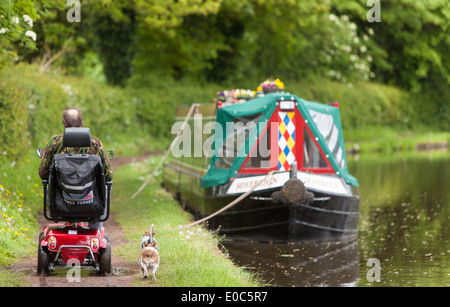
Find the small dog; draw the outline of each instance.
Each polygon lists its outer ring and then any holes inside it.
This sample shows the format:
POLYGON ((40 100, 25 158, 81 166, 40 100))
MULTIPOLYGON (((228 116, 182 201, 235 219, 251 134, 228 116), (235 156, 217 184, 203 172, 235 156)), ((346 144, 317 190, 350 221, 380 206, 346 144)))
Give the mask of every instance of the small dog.
POLYGON ((153 278, 156 279, 156 273, 158 269, 160 261, 159 250, 155 238, 155 234, 153 231, 153 224, 152 224, 148 233, 144 233, 141 245, 141 252, 139 258, 138 263, 140 267, 143 279, 148 277, 148 269, 151 269, 153 278))

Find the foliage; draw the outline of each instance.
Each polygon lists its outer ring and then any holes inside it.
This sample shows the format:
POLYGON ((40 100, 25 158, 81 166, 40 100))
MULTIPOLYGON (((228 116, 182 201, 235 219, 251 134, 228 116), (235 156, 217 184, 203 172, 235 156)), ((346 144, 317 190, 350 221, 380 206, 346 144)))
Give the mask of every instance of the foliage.
MULTIPOLYGON (((291 1, 223 0, 217 13, 186 15, 182 22, 168 30, 150 29, 145 23, 140 25, 134 72, 141 76, 152 70, 162 71, 177 78, 189 76, 201 81, 205 79, 220 82, 231 80, 240 82, 277 75, 285 79, 299 79, 311 74, 320 74, 344 83, 352 83, 359 80, 375 80, 383 83, 394 84, 417 93, 421 90, 435 92, 428 87, 435 87, 444 92, 450 83, 448 50, 449 6, 448 1, 435 0, 429 6, 422 1, 392 1, 381 5, 381 23, 367 21, 368 6, 366 1, 327 1, 323 0, 291 1)), ((432 102, 442 106, 442 98, 432 102)))
POLYGON ((23 154, 23 159, 18 161, 12 160, 9 151, 5 151, 0 154, 0 265, 10 265, 19 256, 35 252, 36 247, 33 236, 37 229, 35 217, 42 204, 42 195, 41 184, 36 172, 40 161, 34 151, 28 151, 23 154))
POLYGON ((345 82, 355 78, 369 80, 369 63, 364 54, 366 52, 364 40, 358 36, 356 25, 349 20, 348 16, 336 16, 330 12, 331 7, 328 1, 289 1, 281 3, 277 1, 248 1, 247 10, 249 15, 246 21, 244 37, 247 45, 241 51, 241 59, 251 64, 250 68, 245 66, 245 70, 239 73, 245 77, 247 68, 253 70, 255 75, 269 76, 273 74, 280 75, 284 78, 300 78, 310 73, 329 74, 331 78, 345 82))
POLYGON ((130 154, 143 148, 150 138, 145 128, 145 124, 139 124, 136 113, 136 99, 126 91, 120 88, 110 87, 86 79, 74 77, 65 77, 55 72, 40 73, 37 66, 19 65, 12 69, 6 68, 0 74, 0 84, 0 120, 1 128, 0 132, 1 150, 7 150, 10 159, 16 160, 32 146, 41 147, 45 145, 50 137, 63 131, 61 115, 62 110, 70 106, 78 106, 85 115, 85 126, 90 127, 93 134, 100 138, 106 147, 130 154), (137 136, 130 140, 130 135, 137 136))
MULTIPOLYGON (((91 128, 92 133, 100 138, 106 147, 130 154, 143 148, 164 150, 171 137, 171 127, 175 119, 174 114, 176 108, 183 104, 211 102, 218 91, 243 85, 242 83, 216 84, 212 83, 202 84, 187 79, 175 80, 163 75, 149 75, 144 78, 133 77, 126 88, 112 87, 83 78, 63 76, 56 73, 39 73, 36 66, 21 65, 11 69, 5 69, 0 75, 0 79, 5 80, 0 83, 1 131, 2 143, 12 159, 16 159, 31 146, 37 147, 43 146, 51 136, 62 132, 61 111, 68 106, 79 106, 85 115, 85 125, 91 128), (155 138, 159 139, 157 143, 149 141, 155 138)), ((376 125, 390 126, 405 129, 414 128, 419 125, 426 125, 432 129, 446 129, 448 114, 441 107, 426 102, 436 98, 426 94, 413 94, 395 87, 372 82, 358 81, 349 84, 325 79, 321 76, 310 75, 300 81, 283 79, 285 90, 296 94, 304 99, 321 102, 340 101, 343 129, 361 129, 376 125)), ((262 80, 248 78, 246 86, 255 91, 262 80)))
MULTIPOLYGON (((180 78, 187 75, 202 79, 202 74, 211 66, 210 61, 216 58, 218 52, 227 48, 223 42, 223 36, 211 27, 220 4, 220 1, 203 1, 204 3, 191 7, 193 3, 201 3, 201 1, 191 0, 182 5, 191 8, 184 10, 180 7, 181 2, 174 6, 173 10, 176 14, 170 17, 161 12, 172 12, 171 9, 163 8, 159 9, 146 7, 142 8, 150 11, 157 10, 162 16, 162 20, 158 22, 147 14, 139 17, 144 21, 139 25, 138 38, 138 44, 135 67, 138 72, 144 72, 149 70, 161 72, 168 74, 176 78, 180 78), (184 16, 177 16, 183 12, 184 16)), ((166 6, 170 2, 166 1, 162 6, 166 6)))
POLYGON ((146 127, 147 131, 152 135, 159 138, 171 139, 172 135, 170 133, 172 125, 175 119, 174 115, 177 107, 183 104, 210 102, 215 95, 217 91, 222 89, 220 85, 212 84, 202 85, 186 79, 176 81, 163 75, 149 75, 144 78, 132 78, 129 85, 131 95, 130 97, 136 105, 136 115, 139 122, 146 127))
POLYGON ((449 36, 450 18, 450 2, 443 0, 422 1, 412 0, 381 1, 381 23, 368 23, 366 17, 366 1, 335 1, 335 9, 341 14, 348 14, 357 24, 359 30, 370 35, 375 47, 379 50, 376 56, 372 55, 373 59, 372 69, 381 81, 399 85, 417 92, 422 89, 421 84, 425 82, 441 82, 445 88, 450 84, 450 56, 447 51, 450 46, 449 36), (438 80, 430 80, 433 75, 438 76, 438 80))
MULTIPOLYGON (((110 112, 115 119, 123 108, 127 109, 122 118, 113 120, 129 128, 136 124, 145 125, 153 135, 167 137, 173 110, 178 104, 209 101, 217 91, 229 88, 255 88, 257 83, 274 75, 285 81, 287 89, 305 98, 318 101, 340 100, 343 104, 344 125, 355 128, 382 123, 410 126, 417 121, 444 129, 450 129, 450 112, 447 98, 450 90, 448 42, 449 1, 433 0, 426 6, 424 1, 394 0, 381 5, 381 23, 369 23, 366 16, 368 9, 366 1, 311 0, 301 1, 254 0, 190 1, 86 0, 81 5, 82 23, 69 23, 66 19, 66 4, 56 0, 36 1, 24 0, 14 2, 22 13, 29 9, 37 36, 37 51, 18 49, 10 42, 4 46, 17 53, 16 60, 37 61, 42 72, 58 67, 70 74, 85 76, 100 82, 91 83, 75 79, 68 81, 52 81, 53 85, 43 82, 55 77, 49 71, 44 78, 35 76, 22 80, 24 92, 20 94, 27 100, 31 139, 42 140, 46 134, 57 129, 59 121, 54 113, 75 101, 92 114, 98 113, 96 129, 107 137, 112 137, 103 120, 110 112), (112 87, 103 92, 100 84, 105 81, 126 87, 124 92, 112 87), (33 123, 38 118, 47 120, 49 124, 46 132, 33 123), (381 84, 394 84, 414 93, 410 94, 381 84), (51 107, 45 112, 38 104, 51 107), (347 109, 346 104, 359 107, 347 109)), ((10 71, 8 75, 15 83, 11 87, 21 87, 18 76, 24 72, 10 71)))
POLYGON ((0 81, 0 154, 7 155, 11 157, 19 156, 26 151, 29 145, 26 136, 28 133, 28 112, 23 91, 13 82, 4 82, 0 81))
MULTIPOLYGON (((18 60, 37 61, 43 63, 51 62, 68 72, 83 75, 86 68, 84 57, 95 52, 109 83, 124 86, 132 75, 141 78, 150 73, 169 75, 177 79, 186 77, 202 82, 208 81, 221 82, 262 79, 275 75, 283 79, 298 80, 313 73, 348 84, 361 80, 369 80, 396 85, 416 93, 422 91, 439 92, 438 97, 431 102, 445 111, 447 106, 441 97, 446 96, 450 81, 450 62, 448 33, 450 18, 450 3, 444 0, 395 0, 380 3, 381 22, 368 22, 367 15, 370 8, 366 0, 292 0, 286 1, 270 0, 172 1, 160 0, 147 1, 135 0, 84 0, 81 6, 82 23, 71 23, 66 20, 66 9, 64 1, 52 0, 41 1, 24 0, 15 2, 14 6, 30 15, 35 24, 37 52, 8 47, 11 53, 19 55, 18 60)), ((6 1, 0 8, 5 11, 8 5, 6 1)))
POLYGON ((34 42, 36 39, 36 33, 32 30, 33 26, 33 22, 36 18, 36 12, 33 6, 32 0, 20 0, 16 1, 4 1, 0 2, 0 71, 5 64, 15 58, 22 45, 29 49, 34 50, 36 47, 34 42))
POLYGON ((310 77, 301 81, 286 81, 287 92, 291 91, 308 100, 317 101, 323 103, 337 101, 339 102, 341 111, 342 123, 344 130, 349 129, 360 129, 374 125, 386 125, 407 128, 409 128, 416 124, 411 120, 413 110, 410 101, 411 97, 409 93, 394 87, 372 82, 357 81, 349 86, 336 81, 328 81, 321 78, 310 77))
POLYGON ((95 24, 94 31, 96 36, 94 49, 103 56, 101 57, 104 69, 104 73, 109 83, 116 85, 124 85, 126 80, 131 76, 131 66, 134 53, 134 36, 136 24, 135 22, 136 12, 132 9, 124 9, 122 13, 126 16, 126 20, 115 21, 109 14, 98 13, 95 17, 95 24))

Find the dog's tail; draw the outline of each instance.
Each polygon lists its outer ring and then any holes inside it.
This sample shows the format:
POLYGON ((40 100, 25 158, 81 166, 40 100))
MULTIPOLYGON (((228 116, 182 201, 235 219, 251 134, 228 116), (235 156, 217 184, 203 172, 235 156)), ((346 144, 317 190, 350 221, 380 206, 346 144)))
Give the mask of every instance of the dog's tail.
POLYGON ((149 244, 152 245, 153 245, 153 239, 154 235, 153 230, 154 225, 152 224, 151 224, 149 232, 149 244))

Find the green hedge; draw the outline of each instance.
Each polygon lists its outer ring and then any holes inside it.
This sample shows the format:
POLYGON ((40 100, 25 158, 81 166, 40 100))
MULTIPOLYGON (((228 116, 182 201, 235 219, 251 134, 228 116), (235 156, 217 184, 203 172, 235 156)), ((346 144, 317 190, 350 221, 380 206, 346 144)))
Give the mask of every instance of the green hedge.
POLYGON ((145 147, 141 140, 150 138, 146 128, 142 127, 137 118, 136 101, 130 93, 123 89, 109 86, 82 78, 66 76, 53 72, 47 73, 39 73, 36 65, 19 65, 4 69, 0 74, 0 80, 6 80, 0 83, 1 129, 0 134, 3 146, 14 148, 9 158, 16 159, 20 157, 19 153, 30 146, 43 147, 51 136, 63 132, 62 117, 62 110, 70 106, 76 106, 82 110, 85 120, 85 126, 90 128, 92 134, 100 138, 106 147, 110 147, 120 143, 120 151, 131 152, 127 148, 140 148, 145 147))
MULTIPOLYGON (((38 72, 37 66, 21 64, 10 69, 4 69, 0 74, 0 86, 1 128, 0 135, 3 147, 13 148, 9 151, 14 157, 30 144, 34 146, 43 146, 52 135, 62 132, 61 110, 69 106, 78 106, 84 113, 86 126, 107 145, 125 149, 134 148, 136 152, 143 148, 164 150, 172 138, 171 129, 174 120, 176 107, 185 104, 211 102, 217 91, 234 88, 246 88, 255 89, 261 80, 246 80, 244 84, 234 84, 220 85, 212 83, 201 84, 188 80, 174 80, 164 75, 151 74, 133 77, 126 88, 114 87, 82 78, 66 76, 53 72, 42 74, 38 72)), ((430 108, 426 102, 431 98, 423 94, 415 95, 395 87, 376 83, 360 82, 352 84, 345 84, 314 76, 298 81, 282 79, 286 86, 285 90, 305 99, 320 102, 340 101, 343 130, 359 130, 375 126, 388 126, 404 129, 426 126, 438 130, 443 128, 442 122, 446 122, 441 110, 430 108)))
POLYGON ((13 159, 20 156, 27 151, 29 143, 27 139, 28 134, 28 112, 24 97, 24 93, 22 89, 17 87, 14 82, 0 82, 0 155, 5 156, 9 159, 13 159))
MULTIPOLYGON (((340 101, 343 129, 362 129, 366 127, 381 125, 387 125, 407 129, 411 128, 425 121, 427 114, 435 114, 436 110, 427 109, 423 95, 415 95, 395 87, 376 83, 360 82, 353 84, 345 84, 318 77, 312 77, 298 81, 288 80, 282 80, 286 86, 286 91, 305 99, 322 103, 340 101), (418 108, 423 110, 419 113, 415 112, 418 108)), ((226 86, 222 86, 215 84, 196 84, 185 81, 177 82, 168 80, 156 82, 150 79, 146 82, 136 82, 132 83, 138 102, 139 118, 142 122, 151 123, 151 134, 170 136, 170 131, 176 107, 179 105, 197 102, 211 102, 217 91, 227 89, 245 87, 239 84, 230 84, 226 86)), ((251 89, 256 89, 260 81, 247 80, 247 86, 251 89)), ((426 124, 433 125, 431 121, 426 124)))
POLYGON ((287 83, 287 90, 292 92, 305 99, 324 103, 338 101, 341 107, 342 124, 344 129, 360 129, 368 126, 379 125, 394 125, 404 127, 410 127, 413 125, 412 118, 412 106, 410 103, 410 94, 395 87, 381 84, 364 82, 358 82, 354 84, 345 84, 333 81, 318 78, 298 82, 287 83))

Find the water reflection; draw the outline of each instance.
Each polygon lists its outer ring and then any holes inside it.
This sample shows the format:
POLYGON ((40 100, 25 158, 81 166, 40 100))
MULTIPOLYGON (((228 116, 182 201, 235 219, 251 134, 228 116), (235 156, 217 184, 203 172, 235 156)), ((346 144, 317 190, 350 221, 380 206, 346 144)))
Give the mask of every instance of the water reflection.
POLYGON ((418 154, 411 156, 362 156, 358 160, 349 159, 349 171, 359 179, 361 197, 358 242, 302 242, 294 245, 241 242, 223 242, 232 258, 240 265, 260 274, 264 281, 272 285, 281 286, 345 286, 349 285, 370 286, 450 286, 450 154, 418 154), (367 263, 372 257, 380 260, 381 270, 380 282, 369 282, 366 275, 371 268, 367 263))
POLYGON ((224 244, 230 255, 237 263, 258 274, 263 280, 272 285, 279 286, 351 286, 355 285, 359 277, 359 267, 358 244, 358 240, 343 242, 339 241, 333 242, 326 242, 304 241, 300 243, 291 244, 232 241, 225 240, 224 244))
POLYGON ((423 154, 408 157, 402 156, 393 156, 389 157, 375 156, 363 157, 357 161, 350 161, 350 167, 360 183, 361 202, 360 209, 359 238, 359 246, 361 258, 361 274, 368 269, 366 263, 369 258, 376 258, 380 260, 382 271, 380 283, 369 283, 366 278, 361 278, 360 285, 403 286, 450 286, 450 188, 450 155, 423 154))

